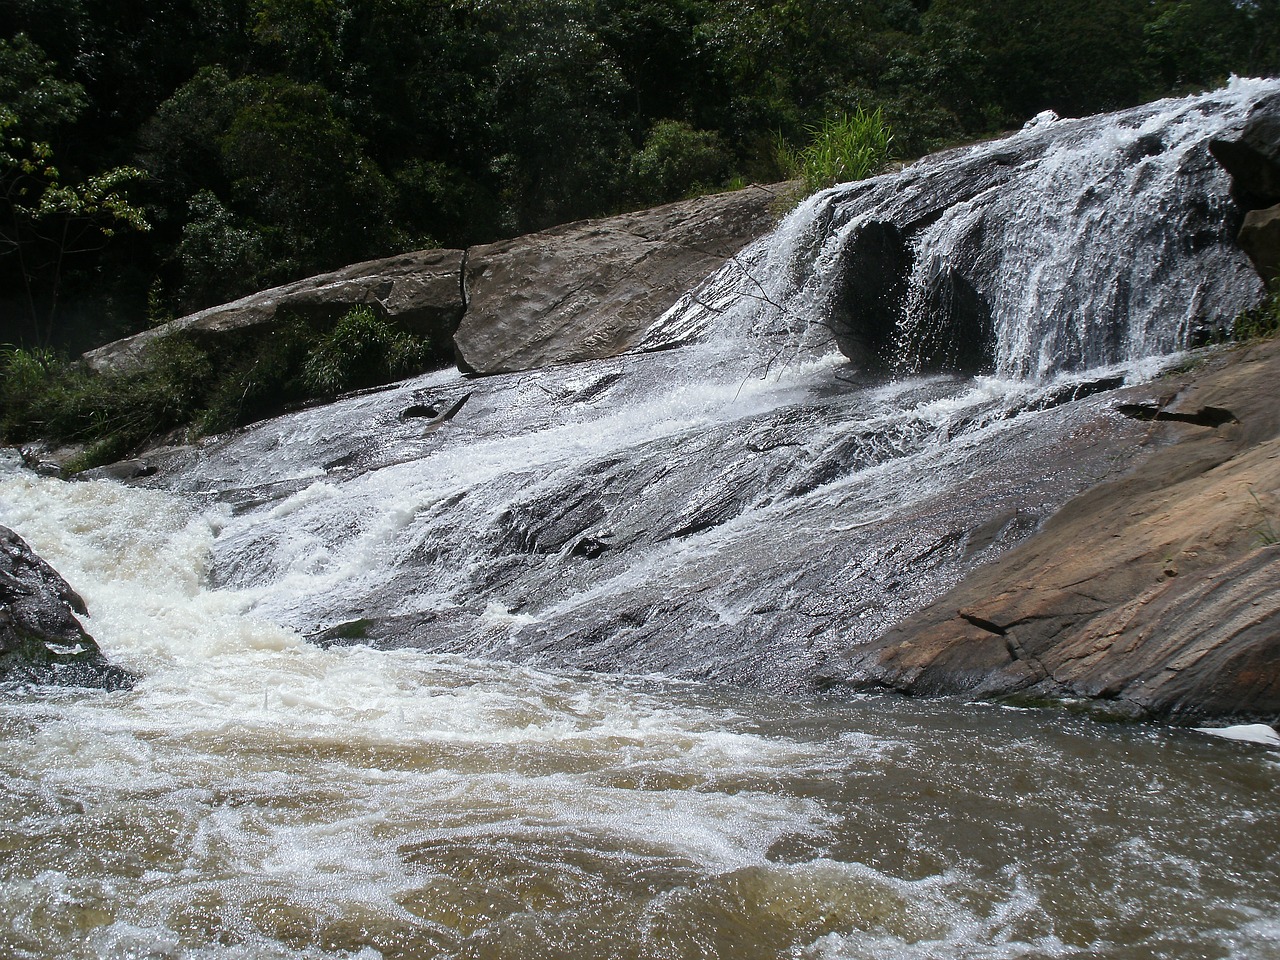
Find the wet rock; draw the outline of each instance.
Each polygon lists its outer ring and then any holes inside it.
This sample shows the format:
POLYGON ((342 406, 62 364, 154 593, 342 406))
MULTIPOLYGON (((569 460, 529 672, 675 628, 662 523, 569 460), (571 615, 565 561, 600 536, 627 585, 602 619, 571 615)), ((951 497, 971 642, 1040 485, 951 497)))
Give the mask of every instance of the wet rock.
POLYGON ((1213 156, 1232 176, 1232 195, 1241 206, 1248 210, 1270 207, 1280 202, 1280 96, 1273 95, 1258 102, 1250 112, 1238 136, 1218 138, 1211 141, 1208 147, 1213 156))
POLYGON ((861 369, 892 368, 895 334, 905 315, 906 299, 913 258, 904 233, 895 224, 872 221, 862 226, 852 238, 848 248, 842 301, 833 315, 833 332, 839 349, 861 369))
POLYGON ((1073 500, 1025 542, 989 566, 977 569, 941 598, 850 655, 849 678, 855 687, 886 687, 916 694, 966 693, 983 696, 1033 694, 1108 701, 1127 714, 1165 717, 1222 716, 1276 717, 1280 707, 1280 544, 1280 414, 1272 386, 1280 373, 1280 346, 1272 341, 1219 359, 1169 404, 1128 406, 1168 415, 1148 417, 1164 446, 1125 478, 1100 485, 1073 500))
POLYGON ((1250 211, 1246 216, 1238 237, 1238 243, 1254 264, 1259 274, 1267 284, 1274 284, 1280 277, 1280 204, 1265 209, 1250 211))
POLYGON ((146 347, 161 335, 181 331, 209 337, 255 330, 266 333, 292 318, 315 324, 331 324, 356 306, 372 306, 399 329, 446 344, 463 313, 461 282, 462 250, 423 250, 381 260, 360 263, 329 273, 263 291, 224 305, 213 307, 90 351, 83 358, 93 369, 105 373, 127 372, 138 367, 146 347))
POLYGON ((516 371, 618 355, 638 347, 653 321, 693 285, 773 225, 780 187, 755 186, 735 192, 698 198, 610 218, 573 223, 528 236, 469 249, 465 269, 467 311, 454 337, 458 365, 465 371, 484 374, 516 371))
POLYGON ((93 638, 85 631, 75 615, 88 613, 84 602, 57 572, 29 549, 28 545, 13 531, 0 526, 0 681, 96 687, 112 690, 130 687, 135 679, 130 673, 108 663, 93 638))

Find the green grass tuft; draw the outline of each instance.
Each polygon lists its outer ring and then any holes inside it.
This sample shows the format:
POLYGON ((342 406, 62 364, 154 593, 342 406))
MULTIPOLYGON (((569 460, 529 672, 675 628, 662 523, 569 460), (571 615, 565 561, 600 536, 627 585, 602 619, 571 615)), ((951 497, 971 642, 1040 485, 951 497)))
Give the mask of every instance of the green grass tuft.
POLYGON ((892 158, 893 134, 880 109, 868 112, 860 108, 856 113, 827 119, 818 125, 805 128, 810 140, 807 145, 798 150, 779 138, 776 145, 777 164, 789 178, 802 180, 807 195, 838 183, 860 180, 876 175, 892 158))

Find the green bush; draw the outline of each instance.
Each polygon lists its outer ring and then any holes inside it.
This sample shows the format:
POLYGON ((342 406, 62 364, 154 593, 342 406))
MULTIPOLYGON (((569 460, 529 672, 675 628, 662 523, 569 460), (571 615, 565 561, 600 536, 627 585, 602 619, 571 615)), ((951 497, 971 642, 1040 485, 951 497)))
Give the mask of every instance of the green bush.
POLYGON ((805 128, 810 139, 807 145, 797 150, 780 138, 777 143, 777 161, 780 168, 789 178, 802 180, 806 193, 812 193, 839 183, 864 179, 879 172, 892 158, 893 135, 879 108, 870 112, 860 108, 853 114, 827 119, 818 125, 805 128))
POLYGON ((427 343, 395 330, 368 306, 352 308, 309 352, 303 367, 303 378, 316 395, 329 396, 345 391, 378 385, 422 371, 429 362, 429 351, 427 343))
POLYGON ((186 427, 198 435, 219 432, 283 412, 288 406, 413 375, 427 369, 431 358, 428 342, 397 331, 367 307, 356 307, 323 335, 299 320, 262 335, 213 342, 180 332, 159 338, 146 349, 144 369, 131 374, 99 375, 80 364, 67 362, 46 351, 11 348, 0 351, 0 439, 10 444, 40 439, 86 445, 85 452, 67 465, 69 473, 117 460, 175 430, 186 427))
POLYGON ((726 144, 717 132, 696 129, 681 121, 663 119, 654 124, 645 139, 644 146, 631 157, 630 172, 638 199, 643 202, 662 203, 714 189, 723 182, 729 168, 730 158, 726 144))

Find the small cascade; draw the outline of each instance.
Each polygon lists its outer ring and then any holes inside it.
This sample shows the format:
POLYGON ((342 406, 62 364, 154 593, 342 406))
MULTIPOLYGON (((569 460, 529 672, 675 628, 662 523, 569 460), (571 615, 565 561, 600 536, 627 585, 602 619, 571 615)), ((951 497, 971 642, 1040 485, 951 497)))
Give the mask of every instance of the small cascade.
POLYGON ((597 670, 653 672, 785 689, 810 688, 840 676, 843 653, 935 599, 979 563, 1016 543, 1069 498, 1117 470, 1116 458, 1086 439, 1095 431, 1139 449, 1147 426, 1114 413, 1110 390, 1149 378, 1160 358, 1223 326, 1260 296, 1259 279, 1231 241, 1237 215, 1206 142, 1242 123, 1254 101, 1280 91, 1280 81, 1237 81, 1224 91, 1077 121, 1042 117, 1009 138, 927 158, 899 173, 834 188, 804 201, 771 235, 737 257, 655 323, 643 354, 470 381, 451 371, 274 420, 170 457, 144 485, 205 497, 229 511, 211 548, 210 584, 240 592, 257 615, 326 643, 366 643, 597 670), (407 410, 458 410, 447 423, 424 430, 407 410))
POLYGON ((1037 378, 1169 353, 1195 345, 1229 326, 1235 316, 1261 298, 1261 281, 1233 241, 1242 216, 1229 196, 1230 179, 1209 154, 1208 142, 1239 125, 1258 98, 1280 91, 1275 80, 1235 80, 1226 90, 1083 119, 1040 115, 1011 137, 930 156, 898 173, 833 188, 805 200, 772 235, 754 246, 670 310, 650 334, 653 344, 746 330, 759 341, 763 357, 782 351, 799 357, 835 343, 859 368, 904 374, 935 370, 993 374, 1001 378, 1037 378))

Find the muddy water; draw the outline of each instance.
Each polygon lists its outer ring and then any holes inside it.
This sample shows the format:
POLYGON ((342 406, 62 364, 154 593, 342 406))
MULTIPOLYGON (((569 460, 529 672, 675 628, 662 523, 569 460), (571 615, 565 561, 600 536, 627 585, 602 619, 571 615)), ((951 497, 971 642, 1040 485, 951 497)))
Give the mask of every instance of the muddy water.
POLYGON ((561 674, 404 650, 320 649, 251 614, 247 595, 202 586, 209 547, 224 518, 171 496, 98 483, 68 485, 11 474, 0 479, 0 511, 86 596, 93 614, 87 625, 115 659, 145 675, 135 691, 109 694, 8 688, 0 696, 0 956, 19 958, 481 958, 1280 957, 1280 753, 1183 730, 1102 725, 1058 713, 891 699, 803 700, 654 678, 561 674))

